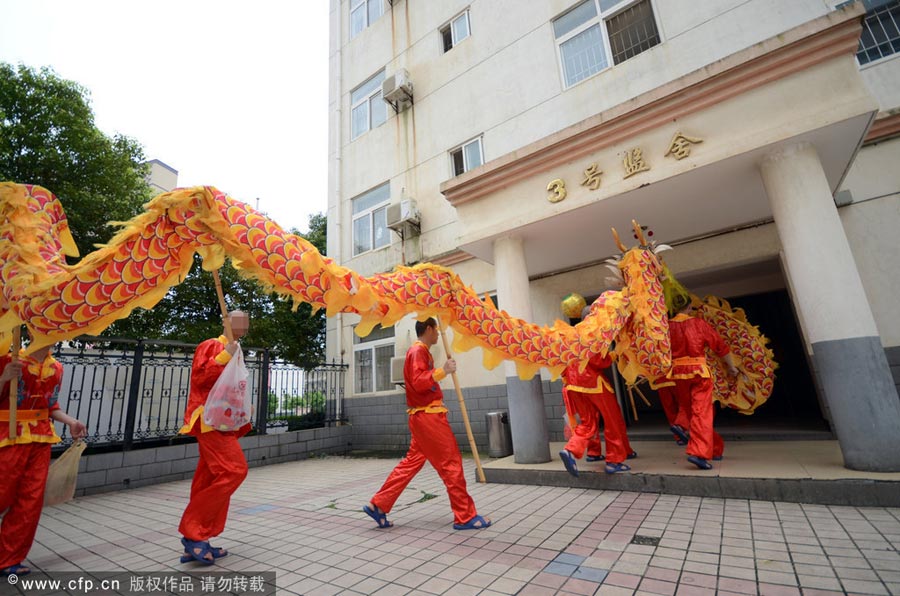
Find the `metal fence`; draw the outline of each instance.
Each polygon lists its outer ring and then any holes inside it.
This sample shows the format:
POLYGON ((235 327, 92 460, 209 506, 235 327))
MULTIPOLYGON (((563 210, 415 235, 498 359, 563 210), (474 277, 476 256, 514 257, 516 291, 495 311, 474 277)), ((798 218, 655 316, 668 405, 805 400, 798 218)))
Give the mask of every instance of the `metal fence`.
MULTIPOLYGON (((141 444, 154 444, 174 438, 183 424, 183 417, 188 398, 191 367, 195 345, 169 341, 96 338, 80 338, 74 343, 79 347, 58 347, 53 354, 65 369, 58 399, 61 408, 87 425, 89 442, 94 446, 122 447, 126 450, 141 444)), ((251 374, 249 386, 255 405, 253 426, 258 434, 332 425, 343 420, 342 405, 347 364, 325 363, 308 370, 271 357, 267 349, 245 348, 245 363, 251 374)), ((64 446, 71 443, 67 427, 56 424, 64 446)))

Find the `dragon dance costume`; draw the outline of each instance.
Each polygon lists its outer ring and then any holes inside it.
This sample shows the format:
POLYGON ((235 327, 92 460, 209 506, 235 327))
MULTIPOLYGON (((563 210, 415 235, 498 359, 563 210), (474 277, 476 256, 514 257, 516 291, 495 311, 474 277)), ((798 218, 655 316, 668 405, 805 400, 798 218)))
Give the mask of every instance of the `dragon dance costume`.
POLYGON ((196 349, 192 364, 189 398, 184 417, 185 425, 179 432, 196 436, 199 447, 199 459, 192 483, 189 503, 184 512, 179 527, 180 533, 188 540, 194 542, 205 542, 211 537, 221 534, 225 526, 231 496, 247 476, 248 468, 244 454, 238 439, 251 429, 250 423, 235 431, 222 432, 214 429, 203 421, 204 406, 211 389, 232 357, 224 348, 228 340, 223 336, 202 342, 196 349))
MULTIPOLYGON (((0 533, 0 570, 20 563, 25 559, 33 542, 42 512, 45 488, 51 456, 51 445, 61 441, 55 430, 49 413, 59 409, 57 398, 63 372, 62 365, 49 355, 41 363, 24 356, 20 357, 23 367, 17 393, 17 438, 11 440, 9 436, 10 396, 9 383, 0 386, 0 471, 0 513, 4 513, 0 533)), ((12 361, 11 356, 2 356, 0 360, 0 372, 12 361)))
POLYGON ((385 514, 389 513, 402 492, 427 461, 433 466, 446 486, 454 518, 454 523, 458 525, 467 524, 477 516, 475 505, 467 490, 460 451, 447 418, 447 409, 443 403, 443 393, 438 383, 447 376, 443 369, 435 369, 432 356, 427 345, 417 340, 407 352, 404 367, 404 376, 410 428, 412 438, 408 452, 391 473, 370 502, 385 514))
POLYGON ((704 350, 709 347, 718 357, 723 357, 731 351, 722 338, 706 321, 681 313, 670 319, 669 328, 673 361, 669 378, 673 380, 675 397, 679 406, 678 420, 687 420, 685 428, 691 429, 686 454, 707 460, 720 457, 724 449, 723 439, 713 429, 714 412, 712 395, 713 383, 704 350))
POLYGON ((599 446, 595 447, 594 437, 598 434, 601 415, 604 423, 604 438, 606 445, 606 462, 612 464, 620 464, 632 453, 623 416, 614 392, 602 371, 610 366, 611 359, 598 354, 590 359, 584 371, 579 371, 580 366, 576 364, 568 366, 563 374, 564 384, 564 400, 568 414, 572 418, 576 413, 581 420, 564 448, 579 460, 586 452, 593 456, 599 455, 599 446))

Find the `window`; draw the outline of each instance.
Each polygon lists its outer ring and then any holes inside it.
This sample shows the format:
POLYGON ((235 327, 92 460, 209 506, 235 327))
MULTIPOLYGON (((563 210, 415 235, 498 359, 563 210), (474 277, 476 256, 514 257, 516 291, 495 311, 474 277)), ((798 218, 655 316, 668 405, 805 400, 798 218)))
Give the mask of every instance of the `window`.
POLYGON ((470 35, 469 16, 469 12, 467 9, 465 12, 451 20, 451 22, 444 27, 440 29, 443 45, 443 51, 446 53, 470 35))
POLYGON ((363 83, 351 92, 351 139, 355 139, 363 133, 384 123, 387 117, 386 105, 382 98, 382 83, 385 77, 385 72, 383 70, 363 83))
POLYGON ((354 37, 380 17, 383 13, 383 0, 351 0, 350 19, 351 26, 350 37, 354 37))
POLYGON ((867 10, 858 47, 857 56, 860 66, 891 55, 900 51, 900 0, 863 0, 863 4, 867 10))
POLYGON ((463 173, 479 166, 483 163, 483 157, 481 136, 450 151, 451 163, 453 175, 457 176, 463 173))
POLYGON ((390 245, 390 237, 387 225, 387 208, 390 198, 390 183, 385 183, 352 199, 352 206, 353 218, 352 227, 353 257, 368 251, 390 245))
POLYGON ((553 21, 554 34, 557 41, 560 60, 566 87, 571 86, 610 66, 610 55, 614 64, 618 64, 658 44, 660 40, 650 0, 642 0, 629 4, 627 0, 586 0, 553 21))
POLYGON ((355 379, 354 387, 355 393, 367 393, 375 391, 384 391, 393 389, 390 378, 390 370, 391 360, 394 356, 394 327, 384 328, 376 326, 366 338, 360 338, 354 334, 354 357, 355 379))

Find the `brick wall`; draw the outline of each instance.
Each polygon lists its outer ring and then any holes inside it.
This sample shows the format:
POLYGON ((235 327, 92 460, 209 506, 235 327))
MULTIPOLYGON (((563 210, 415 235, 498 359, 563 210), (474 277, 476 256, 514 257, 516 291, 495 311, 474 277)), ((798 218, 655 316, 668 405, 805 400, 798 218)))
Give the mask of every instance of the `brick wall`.
MULTIPOLYGON (((352 449, 400 453, 408 448, 410 439, 407 421, 405 393, 399 392, 393 394, 370 397, 353 397, 344 400, 343 410, 351 425, 352 449)), ((463 389, 462 391, 477 447, 481 456, 485 457, 488 450, 486 427, 486 413, 498 411, 508 411, 507 390, 504 384, 463 389)), ((543 388, 545 407, 551 441, 563 441, 562 433, 564 409, 562 402, 562 386, 560 381, 553 382, 543 381, 543 388)), ((453 431, 462 450, 470 451, 457 397, 455 391, 451 387, 444 390, 444 400, 453 431)))
MULTIPOLYGON (((198 459, 198 446, 195 442, 180 445, 134 450, 126 452, 91 454, 89 448, 81 458, 76 496, 104 492, 192 478, 198 459)), ((239 439, 250 467, 254 467, 303 459, 318 454, 333 454, 346 453, 350 447, 351 428, 346 426, 341 426, 245 437, 239 439)))

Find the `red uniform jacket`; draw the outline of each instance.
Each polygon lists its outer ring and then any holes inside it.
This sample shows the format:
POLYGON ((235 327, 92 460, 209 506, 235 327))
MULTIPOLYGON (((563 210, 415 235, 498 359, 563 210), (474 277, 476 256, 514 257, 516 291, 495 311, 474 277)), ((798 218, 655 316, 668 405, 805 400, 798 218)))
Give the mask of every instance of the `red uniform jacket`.
POLYGON ((425 408, 431 404, 443 401, 443 393, 438 381, 446 377, 446 373, 441 369, 435 369, 432 356, 427 346, 417 340, 407 352, 404 367, 404 378, 408 408, 425 408))
MULTIPOLYGON (((18 424, 18 437, 15 444, 34 443, 57 443, 61 440, 55 431, 52 420, 48 417, 50 412, 60 409, 57 403, 59 387, 62 379, 63 369, 61 364, 48 355, 42 364, 25 356, 20 358, 24 366, 18 384, 17 414, 18 424), (25 420, 30 416, 23 411, 40 411, 39 419, 25 420)), ((9 436, 8 415, 10 407, 9 400, 9 383, 4 383, 0 388, 0 410, 7 414, 0 423, 0 448, 9 444, 9 436)), ((11 360, 11 356, 0 356, 0 372, 11 360)))
POLYGON ((563 373, 563 377, 566 390, 584 393, 597 393, 614 392, 602 371, 611 365, 611 358, 596 353, 589 361, 584 371, 580 371, 580 364, 573 364, 568 366, 563 373))
POLYGON ((717 356, 722 357, 729 353, 730 349, 718 333, 703 319, 681 314, 669 320, 669 330, 673 364, 670 378, 677 379, 683 379, 697 377, 709 378, 710 374, 706 361, 705 350, 708 346, 717 356))
MULTIPOLYGON (((224 349, 228 338, 222 336, 202 342, 196 349, 192 364, 189 395, 184 417, 185 426, 180 430, 180 434, 190 434, 194 436, 214 430, 213 428, 203 422, 202 414, 208 395, 227 364, 231 359, 231 355, 224 349)), ((240 436, 246 434, 252 426, 249 423, 234 433, 240 436)))

